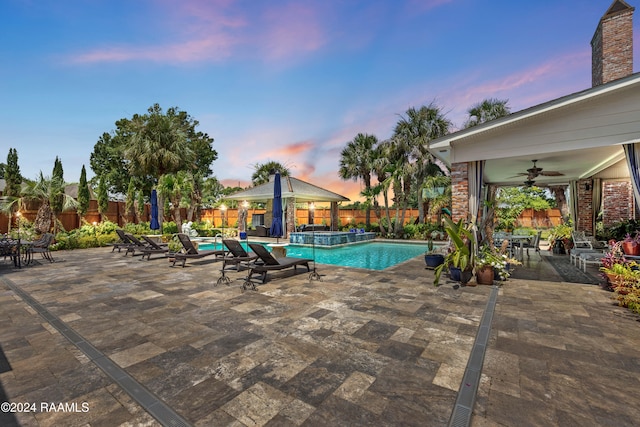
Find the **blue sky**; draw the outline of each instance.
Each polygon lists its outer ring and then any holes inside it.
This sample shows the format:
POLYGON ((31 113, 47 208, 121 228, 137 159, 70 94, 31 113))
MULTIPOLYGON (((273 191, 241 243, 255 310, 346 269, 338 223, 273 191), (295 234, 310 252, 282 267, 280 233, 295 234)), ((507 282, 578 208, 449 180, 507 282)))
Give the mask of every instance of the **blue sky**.
MULTIPOLYGON (((201 123, 198 129, 212 136, 220 158, 213 164, 214 174, 226 185, 248 185, 255 164, 275 159, 287 165, 294 176, 356 199, 360 185, 338 179, 339 152, 360 131, 388 139, 399 116, 409 108, 436 102, 457 127, 465 121, 467 108, 485 98, 508 99, 512 112, 591 87, 591 39, 599 20, 612 2, 608 0, 522 1, 456 0, 321 0, 315 1, 151 0, 1 0, 0 5, 0 55, 0 159, 5 162, 9 147, 17 148, 22 175, 32 179, 41 172, 50 176, 56 155, 61 158, 67 182, 77 182, 83 163, 92 177, 88 159, 100 134, 114 130, 116 121, 145 111, 156 102, 165 109, 176 105, 201 123)), ((634 56, 639 56, 637 16, 634 22, 634 56)))

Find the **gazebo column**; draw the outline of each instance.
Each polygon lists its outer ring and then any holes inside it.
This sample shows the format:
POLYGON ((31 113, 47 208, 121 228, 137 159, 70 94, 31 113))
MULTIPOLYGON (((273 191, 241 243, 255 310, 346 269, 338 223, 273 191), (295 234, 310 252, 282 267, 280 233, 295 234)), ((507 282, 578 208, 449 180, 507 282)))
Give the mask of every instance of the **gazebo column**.
POLYGON ((289 197, 286 202, 287 206, 286 207, 286 235, 283 237, 287 238, 291 232, 295 232, 295 221, 296 217, 295 202, 295 198, 289 197))
POLYGON ((331 214, 331 223, 330 230, 333 231, 338 231, 340 227, 339 216, 339 212, 338 203, 336 202, 331 202, 330 206, 331 214))
POLYGON ((469 191, 468 168, 468 163, 465 162, 461 163, 453 163, 451 166, 452 203, 452 220, 456 223, 459 219, 468 220, 469 218, 469 191))

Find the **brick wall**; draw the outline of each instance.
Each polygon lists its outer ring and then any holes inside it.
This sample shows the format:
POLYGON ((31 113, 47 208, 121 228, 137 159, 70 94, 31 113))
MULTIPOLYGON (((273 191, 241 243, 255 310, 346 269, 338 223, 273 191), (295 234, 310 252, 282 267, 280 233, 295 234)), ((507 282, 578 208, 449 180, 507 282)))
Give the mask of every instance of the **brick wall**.
POLYGON ((605 228, 609 227, 620 221, 634 218, 633 194, 633 190, 630 182, 624 181, 605 181, 603 184, 603 192, 602 196, 603 202, 603 224, 605 228))
POLYGON ((455 163, 451 165, 452 198, 452 219, 457 222, 460 219, 468 220, 469 202, 468 164, 466 163, 455 163))
POLYGON ((591 42, 592 48, 592 86, 596 86, 633 74, 633 25, 632 20, 634 9, 618 3, 611 8, 606 15, 602 17, 591 42))

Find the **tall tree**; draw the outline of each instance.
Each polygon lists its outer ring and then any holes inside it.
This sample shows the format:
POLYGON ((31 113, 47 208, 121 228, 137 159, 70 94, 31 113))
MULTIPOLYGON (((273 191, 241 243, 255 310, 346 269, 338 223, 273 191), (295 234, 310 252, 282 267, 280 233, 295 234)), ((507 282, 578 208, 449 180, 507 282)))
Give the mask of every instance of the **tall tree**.
MULTIPOLYGON (((359 133, 341 152, 339 174, 340 178, 344 180, 352 179, 357 181, 361 179, 365 188, 362 190, 368 194, 371 188, 371 179, 373 167, 375 148, 378 143, 377 137, 373 135, 359 133)), ((370 217, 371 207, 367 203, 365 210, 366 225, 370 227, 370 217)))
POLYGON ((106 179, 104 177, 100 177, 97 189, 97 197, 98 211, 101 217, 101 221, 107 220, 107 215, 109 204, 109 198, 106 179))
POLYGON ((135 220, 135 204, 136 190, 135 183, 133 178, 131 178, 127 189, 125 206, 127 214, 127 221, 135 220))
POLYGON ((89 206, 90 202, 90 193, 87 180, 86 171, 85 165, 83 164, 80 177, 78 188, 78 195, 77 200, 78 204, 77 208, 77 212, 82 222, 82 220, 88 211, 89 206))
MULTIPOLYGON (((20 173, 17 150, 13 148, 10 148, 7 157, 7 163, 3 169, 3 175, 6 183, 3 195, 9 198, 9 200, 7 213, 10 219, 12 218, 14 213, 20 204, 14 203, 20 196, 22 183, 22 177, 20 173)), ((8 222, 8 231, 11 231, 11 219, 8 222)))
POLYGON ((6 184, 4 192, 4 196, 15 197, 19 197, 21 192, 21 185, 23 180, 18 163, 18 154, 16 148, 10 148, 8 154, 6 167, 4 173, 6 184))
POLYGON ((418 109, 410 108, 406 111, 405 115, 400 118, 394 130, 394 139, 400 151, 398 160, 402 162, 405 172, 412 174, 414 180, 419 212, 419 221, 424 223, 424 207, 422 190, 426 177, 441 173, 440 167, 435 163, 433 155, 428 151, 428 145, 430 141, 445 135, 450 131, 451 121, 447 119, 441 108, 433 103, 426 106, 422 106, 418 109))
POLYGON ((162 173, 174 173, 181 169, 195 174, 199 173, 205 177, 212 174, 211 165, 217 158, 217 152, 211 147, 214 140, 205 133, 197 131, 198 121, 176 107, 171 107, 165 111, 157 104, 153 104, 144 115, 135 114, 129 119, 124 118, 117 121, 115 130, 111 133, 104 133, 95 145, 90 164, 97 176, 105 177, 109 191, 113 193, 126 194, 131 177, 136 177, 136 185, 145 195, 149 195, 162 173))
POLYGON ((56 156, 52 173, 52 183, 58 186, 57 188, 52 188, 52 193, 50 196, 50 204, 53 218, 54 228, 54 234, 57 234, 59 227, 59 222, 58 218, 63 209, 64 202, 65 184, 63 174, 63 169, 61 161, 58 156, 56 156))
POLYGON ((276 161, 269 161, 263 164, 259 163, 254 165, 254 172, 252 175, 252 185, 257 186, 269 182, 269 177, 275 173, 275 171, 279 171, 282 176, 290 176, 290 170, 284 165, 276 161))
POLYGON ((138 191, 137 194, 136 206, 137 220, 139 222, 143 221, 144 217, 145 210, 144 195, 142 191, 138 191))
POLYGON ((472 127, 510 114, 510 107, 507 105, 509 100, 501 100, 492 98, 488 98, 474 105, 467 110, 468 118, 464 125, 464 128, 472 127))

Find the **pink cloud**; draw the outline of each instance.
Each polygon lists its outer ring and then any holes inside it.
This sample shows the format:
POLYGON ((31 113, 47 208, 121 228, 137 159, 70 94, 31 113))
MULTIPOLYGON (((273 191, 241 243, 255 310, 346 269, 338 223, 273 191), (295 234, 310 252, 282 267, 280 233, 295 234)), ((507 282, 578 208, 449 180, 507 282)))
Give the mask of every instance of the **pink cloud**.
POLYGON ((168 63, 185 63, 219 61, 233 56, 254 55, 262 56, 268 61, 273 61, 296 57, 302 53, 316 51, 327 43, 327 32, 323 27, 320 19, 321 13, 310 6, 296 3, 282 6, 272 7, 264 11, 246 10, 236 6, 233 0, 204 1, 190 0, 185 2, 177 2, 164 1, 164 10, 160 10, 160 19, 148 27, 160 27, 169 29, 162 35, 173 41, 135 45, 120 44, 95 48, 84 52, 72 55, 71 61, 75 63, 119 62, 130 61, 148 61, 168 63))
POLYGON ((327 38, 319 18, 319 11, 312 8, 310 4, 292 3, 281 8, 268 9, 263 16, 265 23, 264 31, 260 32, 261 43, 264 47, 267 58, 273 60, 285 57, 290 57, 300 53, 316 51, 326 44, 327 38))

